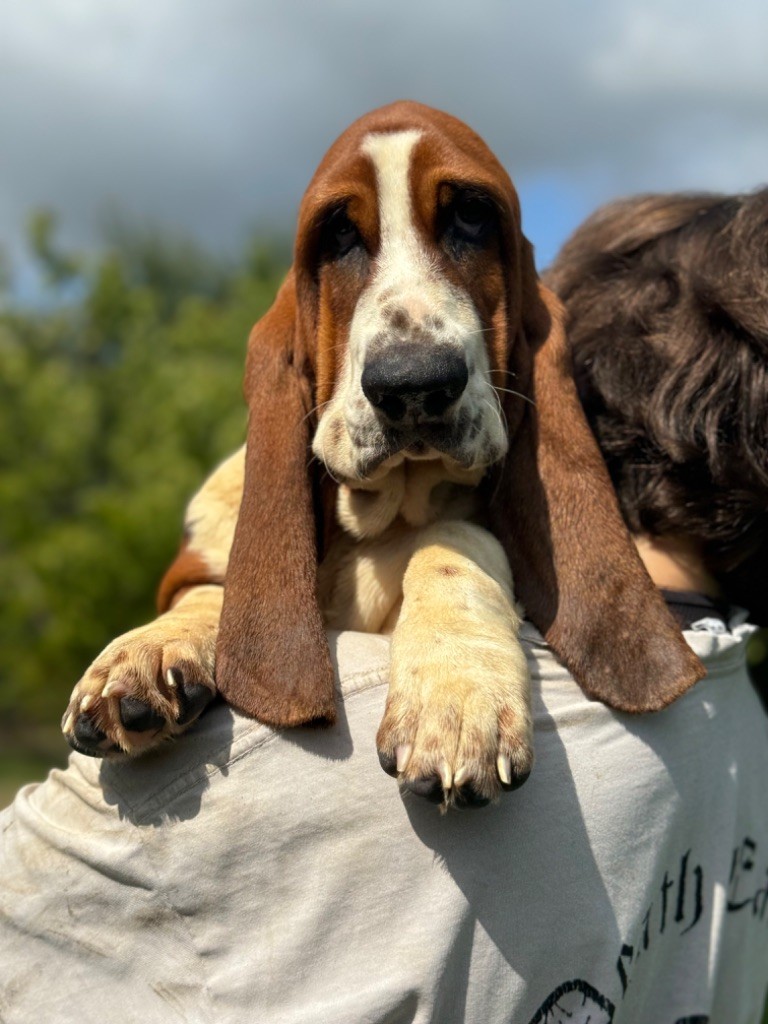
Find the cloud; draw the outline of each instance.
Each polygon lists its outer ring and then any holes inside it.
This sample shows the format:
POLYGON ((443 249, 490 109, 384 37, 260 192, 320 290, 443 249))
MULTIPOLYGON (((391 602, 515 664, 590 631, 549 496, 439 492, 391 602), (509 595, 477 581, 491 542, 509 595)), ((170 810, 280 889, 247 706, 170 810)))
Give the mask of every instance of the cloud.
POLYGON ((357 115, 396 98, 409 96, 452 111, 483 134, 532 201, 527 230, 551 250, 578 219, 604 198, 639 190, 690 187, 736 190, 762 183, 768 157, 765 126, 768 74, 762 43, 768 35, 768 8, 758 2, 593 0, 587 5, 565 0, 526 4, 513 0, 384 0, 362 3, 357 0, 216 0, 38 0, 7 9, 0 44, 0 85, 5 101, 0 110, 0 239, 17 252, 25 212, 41 202, 60 209, 67 239, 80 245, 93 241, 104 206, 115 203, 127 216, 179 227, 222 249, 238 245, 254 225, 290 226, 301 194, 327 144, 357 115))
POLYGON ((754 100, 768 91, 768 64, 765 59, 766 27, 768 23, 764 6, 748 0, 728 7, 719 0, 705 0, 697 5, 649 4, 624 7, 618 19, 617 31, 610 46, 596 51, 590 63, 595 80, 625 96, 635 95, 663 99, 671 93, 681 97, 733 98, 740 102, 754 100))

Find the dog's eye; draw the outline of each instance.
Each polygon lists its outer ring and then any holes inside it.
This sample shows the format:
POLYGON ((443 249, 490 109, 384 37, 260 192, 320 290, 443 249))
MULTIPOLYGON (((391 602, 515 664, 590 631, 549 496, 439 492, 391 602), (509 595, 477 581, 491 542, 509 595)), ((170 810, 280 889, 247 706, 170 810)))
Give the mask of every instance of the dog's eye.
POLYGON ((470 194, 457 197, 453 205, 453 226, 458 235, 469 241, 481 241, 492 228, 495 222, 495 212, 491 201, 485 197, 470 194))
POLYGON ((324 227, 323 236, 323 247, 331 258, 341 258, 358 245, 361 241, 360 235, 355 225, 349 218, 344 210, 338 210, 333 214, 324 227))

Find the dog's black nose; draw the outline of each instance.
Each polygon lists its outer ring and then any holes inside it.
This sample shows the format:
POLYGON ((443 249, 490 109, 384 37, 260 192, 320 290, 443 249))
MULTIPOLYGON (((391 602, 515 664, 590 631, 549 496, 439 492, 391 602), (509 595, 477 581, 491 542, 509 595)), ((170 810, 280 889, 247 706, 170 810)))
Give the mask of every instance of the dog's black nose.
POLYGON ((468 368, 463 354, 448 346, 402 344, 389 346, 366 360, 361 380, 362 389, 368 400, 392 422, 401 421, 407 413, 418 419, 441 417, 465 390, 468 380, 468 368))

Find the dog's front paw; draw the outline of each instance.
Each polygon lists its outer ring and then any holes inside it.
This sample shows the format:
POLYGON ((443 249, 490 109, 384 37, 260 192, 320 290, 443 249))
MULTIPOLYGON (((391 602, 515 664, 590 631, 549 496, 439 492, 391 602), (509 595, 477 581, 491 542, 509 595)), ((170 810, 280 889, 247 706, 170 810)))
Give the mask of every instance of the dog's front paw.
POLYGON ((190 622, 187 617, 170 612, 146 626, 134 630, 112 642, 95 660, 75 687, 62 722, 62 729, 69 744, 77 751, 91 756, 108 757, 122 754, 137 755, 156 747, 165 740, 184 732, 217 694, 213 674, 217 630, 205 621, 190 622))
POLYGON ((533 765, 532 729, 527 676, 512 678, 500 660, 498 674, 455 670, 429 680, 430 664, 412 670, 405 686, 394 674, 384 717, 377 736, 379 758, 384 770, 398 779, 401 788, 447 807, 482 807, 498 797, 502 791, 516 789, 526 781, 533 765))

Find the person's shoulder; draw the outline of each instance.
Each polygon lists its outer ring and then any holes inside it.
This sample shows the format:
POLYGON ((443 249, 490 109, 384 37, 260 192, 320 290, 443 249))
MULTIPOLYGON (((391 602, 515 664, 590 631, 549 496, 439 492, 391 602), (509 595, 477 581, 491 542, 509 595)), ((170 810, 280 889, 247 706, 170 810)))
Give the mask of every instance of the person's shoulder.
POLYGON ((726 674, 736 671, 746 671, 748 643, 753 634, 757 631, 757 627, 744 620, 744 616, 738 616, 727 624, 718 619, 703 619, 691 628, 684 631, 684 635, 689 645, 705 664, 709 676, 726 674))
MULTIPOLYGON (((140 825, 158 823, 168 817, 189 817, 193 808, 199 805, 205 795, 212 800, 232 765, 250 757, 261 757, 282 735, 222 703, 215 703, 187 734, 140 758, 101 761, 73 753, 67 772, 80 792, 86 788, 88 801, 114 807, 120 818, 140 825)), ((337 683, 337 705, 346 708, 368 691, 379 692, 382 702, 388 680, 389 638, 372 634, 331 632, 328 637, 337 683)), ((291 730, 291 735, 299 739, 307 732, 325 736, 325 744, 332 743, 334 730, 291 730)))

